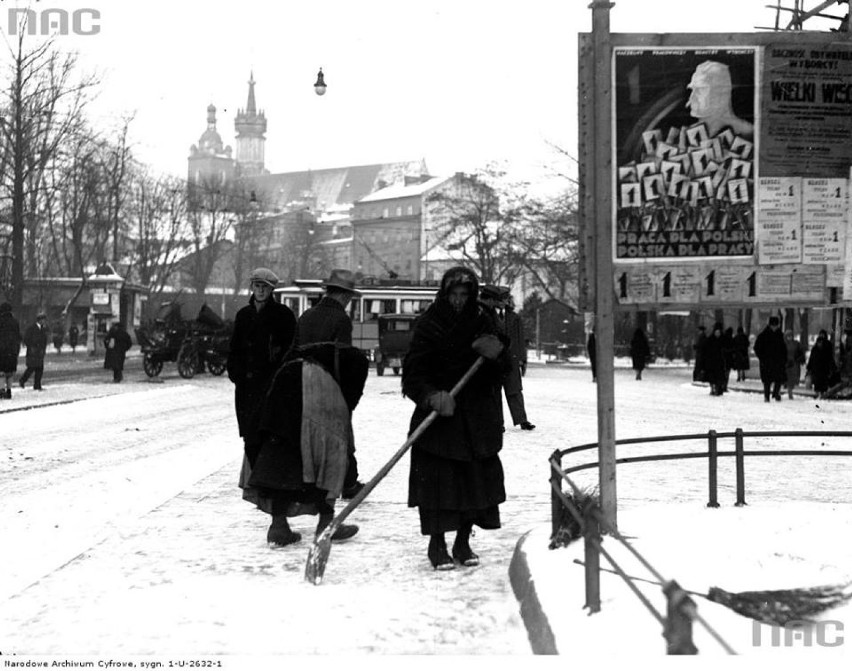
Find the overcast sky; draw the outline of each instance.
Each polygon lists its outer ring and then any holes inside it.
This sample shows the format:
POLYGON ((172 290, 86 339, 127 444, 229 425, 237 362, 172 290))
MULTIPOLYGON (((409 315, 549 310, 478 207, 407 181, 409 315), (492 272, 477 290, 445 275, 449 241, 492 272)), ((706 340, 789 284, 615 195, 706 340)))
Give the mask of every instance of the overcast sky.
MULTIPOLYGON (((206 106, 212 102, 218 109, 218 128, 226 144, 234 145, 233 116, 245 104, 250 70, 255 73, 257 102, 267 116, 266 167, 275 172, 424 158, 433 175, 476 169, 491 160, 505 159, 520 172, 552 162, 551 142, 576 153, 577 135, 576 112, 577 33, 591 31, 590 0, 286 0, 276 3, 265 0, 220 1, 216 0, 42 0, 35 7, 92 8, 101 11, 100 34, 62 41, 79 50, 86 68, 97 68, 103 76, 102 93, 90 112, 97 124, 108 128, 121 114, 135 112, 132 134, 138 156, 164 171, 185 175, 188 151, 205 129, 206 106), (314 94, 313 84, 319 66, 324 70, 329 90, 323 98, 314 94)), ((767 0, 618 0, 611 12, 612 32, 751 32, 757 26, 774 24, 775 11, 766 8, 767 0)))

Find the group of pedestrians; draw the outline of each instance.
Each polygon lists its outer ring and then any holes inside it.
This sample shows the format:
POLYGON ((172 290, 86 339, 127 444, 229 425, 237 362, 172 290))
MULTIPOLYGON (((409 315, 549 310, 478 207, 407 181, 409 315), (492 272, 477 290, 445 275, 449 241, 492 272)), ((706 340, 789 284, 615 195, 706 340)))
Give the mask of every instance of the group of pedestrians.
MULTIPOLYGON (((299 542, 302 535, 290 527, 290 519, 303 515, 318 516, 315 537, 332 521, 336 498, 355 498, 364 486, 359 480, 351 417, 363 393, 369 364, 364 354, 352 346, 352 325, 345 307, 358 294, 351 271, 334 270, 324 284, 325 296, 297 319, 290 309, 270 298, 279 278, 270 269, 260 267, 251 274, 249 304, 238 311, 226 369, 235 387, 235 409, 245 452, 239 482, 245 498, 271 517, 266 542, 279 547, 299 542)), ((514 423, 529 431, 534 428, 526 419, 520 382, 527 358, 511 348, 511 333, 516 333, 511 301, 502 287, 489 287, 482 295, 476 273, 460 265, 445 272, 433 303, 415 322, 411 343, 402 368, 402 393, 414 403, 410 424, 411 433, 434 412, 431 425, 412 444, 408 484, 408 506, 418 508, 421 534, 429 538, 425 554, 436 571, 477 565, 480 559, 469 543, 475 526, 489 530, 500 527, 499 504, 506 500, 500 456, 504 431, 501 389, 505 389, 514 423), (449 392, 481 356, 484 362, 455 396, 449 392), (445 534, 456 532, 450 548, 445 534)), ((330 540, 343 541, 359 532, 357 525, 340 524, 330 540)))
MULTIPOLYGON (((0 372, 3 376, 4 385, 0 392, 0 399, 12 399, 13 378, 18 368, 21 345, 26 346, 25 367, 17 383, 23 390, 32 376, 33 382, 33 390, 44 391, 43 381, 45 358, 49 340, 46 312, 38 312, 34 323, 29 326, 22 335, 19 322, 14 316, 11 304, 4 301, 0 306, 0 372)), ((132 347, 132 341, 121 322, 116 322, 109 329, 104 340, 105 350, 104 369, 113 370, 113 382, 121 382, 123 378, 123 370, 127 351, 132 347)), ((69 337, 72 348, 76 348, 79 332, 76 326, 72 325, 69 330, 69 337)))

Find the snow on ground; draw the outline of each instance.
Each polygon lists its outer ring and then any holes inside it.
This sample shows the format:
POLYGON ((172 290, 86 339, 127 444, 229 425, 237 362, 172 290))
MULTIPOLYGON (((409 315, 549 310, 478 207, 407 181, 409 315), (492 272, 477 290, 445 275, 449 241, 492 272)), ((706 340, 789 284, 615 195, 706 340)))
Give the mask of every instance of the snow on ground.
MULTIPOLYGON (((509 501, 502 507, 503 529, 477 533, 473 540, 483 566, 438 575, 428 564, 415 510, 406 507, 408 457, 404 458, 349 520, 362 528, 350 542, 334 545, 322 586, 305 585, 302 575, 314 518, 298 518, 293 527, 306 536, 300 544, 273 552, 264 543, 267 518, 240 500, 235 484, 240 457, 229 382, 225 378, 166 379, 160 386, 132 377, 122 385, 57 383, 38 396, 28 390, 13 397, 60 405, 0 414, 0 531, 6 549, 0 580, 0 651, 4 654, 212 654, 235 655, 330 654, 418 654, 513 655, 530 653, 506 574, 515 544, 526 533, 546 541, 550 511, 548 458, 555 449, 597 440, 596 391, 587 366, 533 362, 524 380, 528 416, 537 427, 533 433, 507 427, 503 457, 509 501), (108 398, 78 401, 82 394, 109 394, 108 398)), ((627 465, 618 472, 619 523, 657 568, 689 589, 702 590, 711 584, 732 590, 824 584, 851 565, 839 539, 848 539, 852 490, 848 459, 782 458, 746 459, 746 508, 734 509, 733 460, 720 459, 719 510, 706 510, 706 467, 702 460, 627 465), (826 504, 819 515, 834 533, 809 522, 813 506, 797 506, 799 501, 826 504), (672 547, 671 533, 688 542, 672 547)), ((766 405, 759 394, 732 393, 717 399, 693 384, 687 367, 651 366, 639 382, 621 360, 616 371, 616 432, 618 438, 715 430, 850 429, 849 404, 801 398, 766 405)), ((566 610, 567 655, 593 651, 583 643, 606 639, 605 651, 636 649, 655 656, 664 648, 658 626, 645 614, 634 614, 629 595, 591 619, 582 612, 582 569, 572 563, 576 550, 547 551, 542 543, 527 543, 541 582, 559 583, 553 597, 566 610), (640 619, 649 623, 650 639, 633 634, 640 619)), ((362 480, 376 472, 405 440, 412 405, 400 395, 398 376, 371 377, 353 418, 362 480)), ((620 454, 705 449, 699 444, 623 448, 620 454)), ((844 446, 838 439, 796 440, 787 445, 844 446)), ((595 484, 595 470, 576 474, 579 485, 595 484)), ((710 620, 718 608, 699 599, 699 612, 710 620)), ((753 439, 745 447, 769 446, 773 441, 753 439)), ((605 579, 604 599, 616 597, 605 579)))

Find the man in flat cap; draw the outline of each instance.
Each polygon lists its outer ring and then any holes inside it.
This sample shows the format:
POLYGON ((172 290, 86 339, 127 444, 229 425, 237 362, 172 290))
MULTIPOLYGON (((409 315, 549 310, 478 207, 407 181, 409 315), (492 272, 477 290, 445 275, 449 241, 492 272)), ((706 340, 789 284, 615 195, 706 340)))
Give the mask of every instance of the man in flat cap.
POLYGON ((239 484, 243 491, 243 498, 253 503, 273 517, 267 536, 268 542, 281 545, 288 544, 293 538, 284 515, 276 515, 271 506, 271 502, 259 496, 257 490, 248 485, 250 474, 249 462, 254 460, 260 448, 261 438, 258 434, 256 411, 262 400, 269 382, 293 343, 296 331, 296 317, 288 307, 273 300, 273 290, 279 282, 277 275, 268 268, 260 267, 251 272, 249 279, 250 291, 249 304, 237 311, 227 362, 228 377, 235 384, 235 406, 239 432, 244 441, 245 456, 239 484))
MULTIPOLYGON (((333 342, 348 346, 352 346, 352 322, 347 310, 349 304, 354 297, 362 295, 356 287, 354 275, 349 269, 333 269, 328 279, 322 283, 326 293, 317 304, 304 312, 299 318, 296 341, 298 346, 302 346, 324 342, 333 342)), ((348 456, 348 465, 341 496, 345 499, 352 499, 364 486, 358 479, 358 468, 353 440, 348 456)))

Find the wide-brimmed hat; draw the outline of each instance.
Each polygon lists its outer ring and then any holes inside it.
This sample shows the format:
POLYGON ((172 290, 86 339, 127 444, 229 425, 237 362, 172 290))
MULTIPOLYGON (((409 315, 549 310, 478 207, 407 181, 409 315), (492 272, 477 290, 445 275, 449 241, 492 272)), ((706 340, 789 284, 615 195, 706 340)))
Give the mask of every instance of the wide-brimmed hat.
POLYGON ((502 303, 504 299, 502 294, 501 287, 489 284, 482 287, 480 291, 480 299, 487 300, 492 300, 499 303, 502 303))
POLYGON ((257 282, 262 282, 267 284, 274 288, 279 282, 279 278, 274 272, 267 268, 260 267, 253 270, 250 276, 250 283, 257 282))
POLYGON ((355 288, 355 280, 353 271, 342 269, 333 269, 330 274, 329 278, 322 283, 325 288, 334 288, 344 290, 355 295, 359 295, 362 293, 355 288))
POLYGON ((47 319, 47 315, 45 312, 41 312, 37 314, 36 319, 37 321, 43 319, 47 319))

